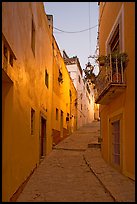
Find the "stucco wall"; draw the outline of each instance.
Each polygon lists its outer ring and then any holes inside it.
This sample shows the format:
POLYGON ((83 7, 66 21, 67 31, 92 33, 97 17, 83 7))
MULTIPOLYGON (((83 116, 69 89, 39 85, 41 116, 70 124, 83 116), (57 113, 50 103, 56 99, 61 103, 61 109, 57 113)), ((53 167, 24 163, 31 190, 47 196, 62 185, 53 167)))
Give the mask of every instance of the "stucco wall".
POLYGON ((56 38, 53 38, 54 46, 54 56, 53 75, 54 80, 53 83, 53 106, 52 125, 53 133, 54 143, 57 143, 63 139, 75 130, 76 130, 76 123, 77 115, 75 103, 75 99, 77 98, 77 92, 73 83, 71 79, 68 71, 65 64, 62 56, 61 55, 59 48, 55 39, 56 38), (62 127, 63 135, 64 136, 60 137, 61 129, 61 111, 63 111, 63 125, 62 127), (63 81, 62 83, 58 81, 59 74, 59 70, 60 70, 62 74, 63 81), (58 110, 58 120, 56 120, 56 107, 58 110), (69 120, 68 122, 66 121, 67 113, 69 114, 69 120), (74 119, 72 122, 72 116, 73 114, 74 119), (71 92, 71 101, 70 98, 70 90, 71 92))
MULTIPOLYGON (((110 140, 109 129, 109 120, 111 116, 121 113, 122 115, 122 129, 121 142, 122 150, 121 148, 122 162, 122 167, 121 171, 126 175, 134 179, 135 171, 135 77, 134 79, 135 73, 135 16, 135 4, 132 2, 107 2, 105 4, 103 14, 101 18, 101 22, 99 32, 99 36, 100 54, 106 54, 106 41, 112 28, 119 13, 120 9, 123 9, 123 16, 122 35, 123 49, 122 51, 127 53, 129 60, 128 65, 125 70, 125 75, 126 85, 127 85, 123 93, 116 98, 108 105, 101 106, 100 110, 101 116, 101 132, 103 140, 102 145, 102 154, 105 159, 109 162, 110 147, 109 138, 110 140)), ((100 14, 102 11, 102 1, 100 4, 101 9, 100 14)))
POLYGON ((2 2, 2 31, 17 59, 14 62, 14 66, 7 69, 7 74, 13 82, 10 86, 10 90, 7 82, 2 84, 3 92, 2 100, 3 110, 2 114, 3 120, 2 127, 3 131, 2 156, 2 197, 3 201, 8 201, 13 194, 29 175, 39 162, 40 140, 39 142, 40 134, 40 113, 44 114, 47 121, 46 132, 46 154, 50 152, 52 147, 51 126, 51 114, 50 114, 52 107, 51 95, 52 91, 52 43, 52 39, 49 33, 48 23, 42 3, 28 2, 22 2, 18 3, 14 2, 2 2), (32 16, 35 24, 35 34, 36 32, 35 41, 36 51, 34 57, 31 47, 31 34, 32 16), (31 120, 30 116, 32 107, 35 111, 35 134, 31 136, 30 129, 31 120), (47 89, 45 82, 45 69, 47 69, 49 76, 49 88, 47 89))

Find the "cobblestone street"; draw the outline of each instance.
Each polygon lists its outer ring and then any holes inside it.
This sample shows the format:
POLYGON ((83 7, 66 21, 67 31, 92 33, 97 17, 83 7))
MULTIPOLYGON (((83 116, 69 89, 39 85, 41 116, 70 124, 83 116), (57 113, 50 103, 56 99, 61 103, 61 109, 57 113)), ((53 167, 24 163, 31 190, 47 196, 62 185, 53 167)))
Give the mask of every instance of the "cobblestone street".
POLYGON ((130 202, 135 200, 135 191, 134 182, 119 173, 107 164, 102 158, 100 152, 100 147, 98 143, 98 135, 100 134, 99 127, 99 122, 92 122, 94 123, 85 126, 78 130, 67 138, 54 147, 53 151, 48 155, 44 159, 39 166, 35 171, 26 185, 24 189, 18 198, 16 202, 105 202, 126 201, 130 202))

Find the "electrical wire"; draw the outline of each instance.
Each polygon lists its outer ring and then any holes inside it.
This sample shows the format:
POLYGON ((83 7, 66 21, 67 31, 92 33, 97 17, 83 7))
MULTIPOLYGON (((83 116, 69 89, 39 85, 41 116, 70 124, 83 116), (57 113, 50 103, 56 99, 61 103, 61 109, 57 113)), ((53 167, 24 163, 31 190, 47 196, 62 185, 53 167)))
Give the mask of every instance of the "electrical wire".
POLYGON ((53 27, 54 29, 60 31, 60 32, 69 33, 78 33, 87 31, 92 29, 98 26, 99 25, 95 25, 95 26, 82 30, 78 31, 65 31, 55 27, 53 27))

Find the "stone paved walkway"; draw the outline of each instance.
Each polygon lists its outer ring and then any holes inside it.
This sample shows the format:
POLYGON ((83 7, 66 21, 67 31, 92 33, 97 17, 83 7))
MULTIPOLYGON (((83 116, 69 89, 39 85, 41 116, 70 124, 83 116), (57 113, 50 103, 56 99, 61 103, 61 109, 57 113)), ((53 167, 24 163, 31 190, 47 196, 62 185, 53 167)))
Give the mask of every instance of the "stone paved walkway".
POLYGON ((99 128, 99 122, 94 122, 90 124, 83 127, 55 146, 52 152, 48 155, 44 159, 31 177, 24 189, 17 200, 17 202, 105 202, 126 201, 130 202, 135 200, 135 189, 134 182, 122 175, 111 167, 102 159, 100 149, 98 148, 88 148, 88 144, 93 144, 98 143, 99 128))

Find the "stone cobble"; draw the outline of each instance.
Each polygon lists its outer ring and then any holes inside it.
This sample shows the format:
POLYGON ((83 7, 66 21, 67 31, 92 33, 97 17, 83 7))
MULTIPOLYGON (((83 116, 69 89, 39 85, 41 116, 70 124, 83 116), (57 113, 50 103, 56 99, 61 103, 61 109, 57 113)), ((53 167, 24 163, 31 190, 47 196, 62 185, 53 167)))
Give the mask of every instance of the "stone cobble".
POLYGON ((87 163, 96 176, 102 183, 105 187, 110 193, 117 202, 135 202, 135 182, 128 178, 123 175, 108 164, 105 162, 101 155, 101 153, 99 149, 89 149, 85 152, 84 157, 87 163))
POLYGON ((16 201, 19 202, 100 202, 129 201, 134 201, 135 190, 134 187, 134 182, 131 181, 126 177, 122 175, 111 167, 102 159, 100 149, 98 148, 88 148, 88 144, 97 144, 98 140, 100 123, 98 122, 94 122, 91 124, 89 124, 81 128, 75 132, 55 146, 51 153, 47 155, 32 175, 24 189, 16 201))
POLYGON ((107 202, 108 201, 113 201, 113 199, 106 193, 104 189, 100 184, 97 178, 91 172, 87 165, 85 163, 83 157, 83 153, 79 151, 63 150, 53 150, 47 158, 43 160, 41 164, 34 173, 21 194, 17 200, 17 202, 33 202, 37 201, 42 202, 42 201, 47 202, 74 202, 97 201, 99 202, 103 200, 107 202))

